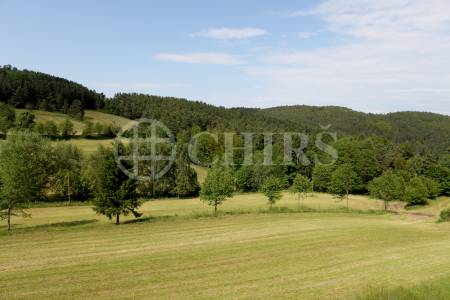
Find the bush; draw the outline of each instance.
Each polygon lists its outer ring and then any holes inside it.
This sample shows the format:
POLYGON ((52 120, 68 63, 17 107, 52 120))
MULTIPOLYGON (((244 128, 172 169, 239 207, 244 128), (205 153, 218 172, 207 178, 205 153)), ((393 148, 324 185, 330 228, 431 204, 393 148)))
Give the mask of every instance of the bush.
POLYGON ((238 190, 244 192, 256 191, 257 189, 257 185, 255 181, 255 178, 254 171, 252 166, 242 166, 240 169, 235 172, 235 179, 238 190))
POLYGON ((424 183, 427 188, 428 192, 428 198, 433 199, 437 198, 440 195, 441 191, 441 187, 439 183, 434 180, 427 177, 423 177, 422 179, 424 183))
POLYGON ((439 221, 442 222, 446 222, 450 221, 450 208, 448 208, 446 209, 442 211, 441 210, 440 217, 439 221))
POLYGON ((422 179, 418 177, 416 177, 410 180, 405 189, 404 201, 408 202, 408 206, 418 205, 422 205, 427 203, 427 199, 429 194, 427 187, 422 179))
POLYGON ((403 196, 405 192, 405 183, 404 178, 400 176, 391 171, 387 171, 369 183, 368 188, 371 196, 377 198, 381 199, 385 201, 385 209, 387 209, 388 203, 389 201, 400 200, 403 196))

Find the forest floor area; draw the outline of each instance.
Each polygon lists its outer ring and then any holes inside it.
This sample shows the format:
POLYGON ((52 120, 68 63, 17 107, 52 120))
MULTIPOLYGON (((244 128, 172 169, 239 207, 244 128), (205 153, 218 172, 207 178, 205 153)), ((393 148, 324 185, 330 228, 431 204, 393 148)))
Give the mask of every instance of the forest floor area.
POLYGON ((400 203, 391 203, 392 213, 382 213, 383 202, 362 196, 352 196, 349 202, 350 210, 345 210, 346 203, 326 194, 314 194, 302 202, 287 192, 273 211, 269 211, 265 198, 259 193, 237 195, 220 206, 221 215, 211 216, 212 209, 198 199, 164 199, 145 202, 139 211, 145 213, 138 221, 126 216, 121 225, 116 226, 102 216, 96 215, 89 205, 35 207, 28 210, 33 218, 13 218, 13 232, 8 233, 3 225, 0 229, 0 299, 127 299, 140 298, 163 299, 384 299, 448 299, 450 295, 450 223, 436 223, 440 209, 450 206, 450 198, 439 198, 426 207, 406 211, 400 203))

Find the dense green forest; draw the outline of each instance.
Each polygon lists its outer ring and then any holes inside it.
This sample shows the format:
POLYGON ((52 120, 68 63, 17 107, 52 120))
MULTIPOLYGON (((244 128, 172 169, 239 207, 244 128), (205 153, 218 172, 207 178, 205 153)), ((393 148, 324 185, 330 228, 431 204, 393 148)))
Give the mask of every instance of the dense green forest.
POLYGON ((450 116, 424 112, 400 112, 384 114, 368 114, 354 111, 348 108, 328 106, 329 107, 319 107, 299 105, 300 106, 289 106, 270 108, 262 111, 265 115, 283 120, 288 120, 297 124, 310 130, 314 130, 319 124, 324 126, 331 125, 330 129, 346 135, 374 135, 384 137, 396 143, 409 143, 417 149, 422 150, 426 149, 445 150, 449 147, 450 135, 450 116))
POLYGON ((79 113, 84 109, 99 109, 103 107, 104 103, 104 95, 96 93, 77 83, 61 78, 38 72, 26 70, 19 70, 8 65, 0 67, 0 101, 5 102, 17 108, 22 108, 37 109, 49 111, 58 111, 80 117, 79 113))
POLYGON ((335 107, 289 106, 265 109, 216 107, 208 104, 181 99, 138 94, 118 94, 106 103, 106 110, 111 113, 134 119, 141 117, 153 118, 163 122, 176 132, 197 126, 204 130, 209 129, 227 129, 242 132, 246 131, 261 132, 293 131, 304 132, 308 134, 320 132, 323 126, 331 125, 328 130, 337 132, 339 136, 351 135, 356 136, 360 135, 367 136, 372 135, 382 137, 397 143, 409 143, 417 150, 421 152, 432 149, 440 152, 444 151, 449 147, 450 133, 450 116, 421 112, 404 112, 385 114, 368 114, 345 108, 335 107))

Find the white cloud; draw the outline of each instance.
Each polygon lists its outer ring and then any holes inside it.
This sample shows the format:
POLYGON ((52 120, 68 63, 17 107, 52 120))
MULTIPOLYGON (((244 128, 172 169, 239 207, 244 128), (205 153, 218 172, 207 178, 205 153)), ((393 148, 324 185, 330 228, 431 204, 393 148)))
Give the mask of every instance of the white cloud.
POLYGON ((266 30, 259 28, 245 27, 247 28, 229 28, 223 27, 221 28, 216 28, 206 29, 199 32, 193 33, 190 35, 193 37, 204 37, 208 38, 225 40, 228 39, 247 39, 266 35, 267 34, 266 30))
POLYGON ((303 32, 299 32, 297 35, 298 38, 303 39, 307 39, 312 37, 313 35, 314 37, 314 33, 313 32, 309 32, 301 31, 303 32))
POLYGON ((206 64, 229 65, 238 65, 246 63, 240 56, 225 53, 207 52, 200 52, 198 53, 188 53, 184 54, 168 53, 162 53, 155 55, 155 58, 161 60, 177 62, 196 64, 206 64))
MULTIPOLYGON (((339 45, 303 51, 283 52, 266 56, 262 65, 246 69, 249 74, 263 78, 269 82, 270 90, 268 98, 288 99, 292 102, 300 102, 314 104, 341 104, 368 111, 418 109, 450 114, 450 1, 446 0, 326 0, 306 14, 312 14, 324 21, 328 31, 345 37, 339 45)), ((291 15, 306 15, 297 12, 291 15)))
POLYGON ((296 11, 290 12, 287 14, 287 16, 292 17, 296 17, 311 16, 316 14, 316 11, 312 10, 300 10, 296 11))

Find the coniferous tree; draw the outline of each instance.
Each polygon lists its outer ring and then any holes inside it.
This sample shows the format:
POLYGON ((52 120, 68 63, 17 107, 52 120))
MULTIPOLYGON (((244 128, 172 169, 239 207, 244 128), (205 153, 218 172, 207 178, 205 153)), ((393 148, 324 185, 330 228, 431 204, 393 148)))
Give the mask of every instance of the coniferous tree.
POLYGON ((125 174, 120 169, 115 159, 113 151, 100 146, 98 151, 91 156, 90 163, 90 173, 93 181, 94 201, 94 212, 105 215, 110 219, 115 218, 115 223, 120 224, 120 215, 128 215, 131 213, 136 217, 142 216, 137 210, 141 205, 136 192, 136 182, 125 174))
POLYGON ((68 109, 67 114, 74 118, 81 120, 83 120, 84 116, 84 112, 82 103, 80 100, 76 99, 72 102, 72 103, 68 109))
POLYGON ((175 165, 176 169, 175 176, 175 183, 174 194, 181 198, 188 197, 197 196, 199 191, 199 186, 197 180, 197 175, 194 169, 190 165, 190 161, 188 153, 187 145, 180 143, 177 146, 177 157, 175 165))
POLYGON ((0 132, 5 133, 11 128, 14 126, 15 120, 15 114, 14 109, 10 106, 4 103, 0 102, 0 132))

